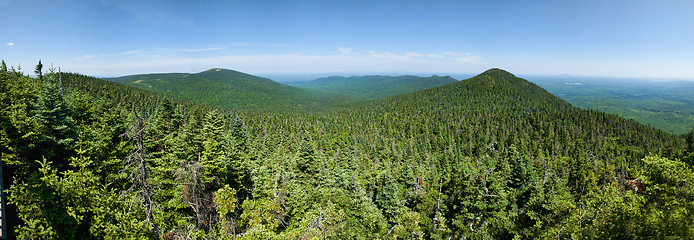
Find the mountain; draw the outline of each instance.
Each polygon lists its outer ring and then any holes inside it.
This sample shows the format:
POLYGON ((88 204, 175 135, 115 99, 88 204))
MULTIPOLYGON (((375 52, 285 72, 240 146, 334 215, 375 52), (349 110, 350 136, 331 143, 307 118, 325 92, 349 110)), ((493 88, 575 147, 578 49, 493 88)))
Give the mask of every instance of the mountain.
POLYGON ((305 111, 328 108, 348 104, 359 99, 338 94, 321 92, 293 87, 278 83, 266 78, 259 77, 231 70, 217 68, 194 74, 177 73, 151 74, 134 75, 107 79, 107 80, 124 84, 182 99, 222 107, 239 110, 286 111, 305 111))
POLYGON ((412 76, 375 76, 360 76, 344 77, 336 76, 316 79, 312 81, 287 83, 288 85, 297 87, 341 93, 363 98, 372 99, 378 99, 413 92, 457 82, 458 81, 448 76, 443 77, 439 76, 424 77, 412 76))
MULTIPOLYGON (((129 86, 77 74, 47 74, 38 80, 16 71, 0 72, 0 158, 2 166, 9 238, 68 239, 175 239, 189 237, 227 239, 529 239, 569 238, 588 239, 693 239, 694 175, 693 132, 685 139, 613 114, 577 108, 530 82, 500 69, 491 69, 472 78, 442 86, 332 110, 301 113, 232 110, 188 102, 129 86)), ((257 80, 266 89, 272 82, 257 80)))
MULTIPOLYGON (((555 156, 573 152, 563 148, 573 146, 567 142, 581 141, 598 150, 601 145, 616 144, 627 146, 633 143, 651 142, 656 139, 674 144, 680 144, 676 138, 658 129, 640 124, 633 120, 628 120, 615 115, 593 110, 587 110, 576 107, 557 97, 535 84, 501 69, 490 69, 474 77, 451 84, 372 102, 346 111, 354 112, 357 122, 384 122, 382 128, 388 128, 389 124, 409 127, 408 134, 422 134, 420 127, 451 138, 445 141, 454 146, 470 141, 467 137, 478 138, 471 143, 484 139, 485 144, 495 143, 497 149, 506 149, 512 144, 526 146, 537 144, 538 150, 543 149, 555 156), (435 131, 431 126, 421 126, 425 124, 440 125, 440 129, 435 131), (359 116, 369 116, 377 118, 367 120, 359 116), (551 146, 550 142, 555 142, 563 147, 551 146), (372 116, 377 113, 383 116, 372 116)), ((640 152, 622 160, 637 163, 644 153, 640 152)), ((671 156, 672 149, 662 148, 653 153, 671 156)), ((480 154, 484 155, 483 149, 474 149, 480 154)), ((638 148, 646 149, 649 143, 638 148)))
POLYGON ((627 239, 643 236, 691 236, 688 224, 694 222, 693 217, 673 212, 694 210, 694 206, 686 202, 694 200, 694 183, 671 191, 656 190, 694 177, 689 165, 675 159, 685 151, 682 139, 649 126, 599 111, 580 109, 553 95, 533 83, 500 69, 491 69, 472 78, 451 84, 376 101, 349 109, 340 110, 330 115, 280 122, 281 135, 307 136, 303 129, 316 129, 317 133, 304 138, 316 143, 317 156, 334 156, 319 160, 310 157, 303 166, 323 166, 314 170, 302 170, 337 180, 319 181, 320 191, 327 191, 326 186, 342 186, 343 192, 329 192, 331 201, 347 214, 342 220, 348 230, 333 234, 336 239, 371 238, 390 233, 406 239, 417 233, 433 239, 510 239, 514 238, 543 239, 566 235, 578 238, 627 239), (687 200, 673 200, 672 195, 683 194, 687 200), (674 208, 662 212, 657 208, 668 205, 674 208), (356 212, 351 206, 359 204, 356 212), (351 200, 365 198, 372 201, 351 200))

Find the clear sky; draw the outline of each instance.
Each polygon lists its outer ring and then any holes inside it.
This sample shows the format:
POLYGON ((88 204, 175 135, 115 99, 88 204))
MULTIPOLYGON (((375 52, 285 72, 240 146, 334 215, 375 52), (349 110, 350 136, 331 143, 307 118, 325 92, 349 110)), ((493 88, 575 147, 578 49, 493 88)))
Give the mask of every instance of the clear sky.
POLYGON ((423 1, 326 0, 306 1, 277 0, 217 1, 72 0, 68 1, 0 0, 0 57, 11 66, 21 65, 24 72, 30 73, 40 58, 45 66, 52 64, 64 70, 98 76, 117 76, 140 73, 165 72, 197 72, 218 66, 254 74, 302 73, 478 73, 492 67, 502 68, 518 74, 559 74, 659 78, 694 78, 694 0, 595 0, 423 1))

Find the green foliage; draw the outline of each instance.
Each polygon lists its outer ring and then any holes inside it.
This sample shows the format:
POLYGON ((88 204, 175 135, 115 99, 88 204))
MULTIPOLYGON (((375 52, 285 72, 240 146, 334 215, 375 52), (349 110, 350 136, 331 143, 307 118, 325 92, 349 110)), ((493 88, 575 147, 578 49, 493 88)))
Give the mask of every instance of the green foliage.
POLYGON ((303 230, 301 234, 301 239, 327 239, 334 238, 341 231, 345 230, 345 215, 343 210, 336 208, 336 205, 329 201, 322 204, 320 207, 312 209, 306 213, 299 224, 303 230))
POLYGON ((215 207, 219 215, 219 226, 218 231, 222 238, 233 238, 234 233, 235 229, 235 224, 234 220, 230 215, 235 212, 237 200, 236 199, 236 189, 231 188, 227 185, 223 185, 225 186, 216 191, 214 195, 214 199, 215 207))
POLYGON ((647 156, 644 160, 645 165, 640 173, 642 177, 645 189, 641 191, 646 194, 646 202, 639 216, 643 217, 641 232, 637 234, 644 237, 649 236, 656 238, 680 236, 687 238, 694 237, 694 231, 690 227, 694 222, 694 215, 690 214, 694 211, 694 171, 686 166, 683 162, 669 159, 652 156, 647 156))
POLYGON ((690 166, 688 167, 694 167, 694 127, 690 132, 685 135, 684 136, 687 146, 687 151, 681 156, 681 160, 687 164, 690 166))
POLYGON ((60 156, 70 155, 66 152, 72 150, 71 146, 74 139, 73 120, 68 110, 65 106, 64 100, 56 82, 55 75, 50 75, 46 81, 38 94, 38 98, 34 104, 37 111, 33 117, 36 122, 42 127, 39 131, 41 132, 41 149, 49 149, 53 152, 46 152, 42 155, 47 158, 52 158, 57 155, 60 156))
POLYGON ((694 128, 692 128, 692 130, 685 135, 685 140, 687 144, 687 150, 690 152, 694 152, 694 128))
POLYGON ((225 186, 219 189, 215 194, 214 201, 216 205, 217 210, 221 218, 227 216, 227 214, 235 212, 235 205, 236 201, 235 197, 237 192, 226 184, 225 186))
POLYGON ((222 147, 223 141, 224 121, 220 113, 214 111, 210 111, 204 117, 202 125, 203 125, 202 133, 203 143, 202 141, 203 151, 201 156, 201 160, 205 175, 208 179, 206 181, 211 182, 214 177, 220 178, 227 174, 225 170, 227 169, 229 164, 226 160, 222 147))
POLYGON ((395 180, 390 173, 385 173, 385 176, 383 177, 383 181, 378 184, 382 188, 378 192, 375 199, 375 203, 382 211, 384 216, 392 223, 396 222, 399 218, 405 211, 404 206, 404 201, 400 193, 399 184, 397 184, 395 180))
POLYGON ((421 217, 417 212, 408 211, 402 215, 400 222, 391 229, 391 233, 387 235, 388 239, 424 239, 424 234, 420 225, 421 217))

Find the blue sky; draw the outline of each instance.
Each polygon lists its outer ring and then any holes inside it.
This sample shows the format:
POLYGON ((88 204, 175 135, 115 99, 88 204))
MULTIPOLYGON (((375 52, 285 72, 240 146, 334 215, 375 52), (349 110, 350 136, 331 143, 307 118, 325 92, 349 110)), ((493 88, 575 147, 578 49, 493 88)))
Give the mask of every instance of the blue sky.
POLYGON ((82 0, 66 1, 0 0, 0 57, 13 67, 20 64, 25 72, 31 72, 39 59, 46 65, 52 64, 64 70, 98 76, 113 76, 157 72, 197 72, 216 67, 228 68, 253 74, 316 73, 366 74, 373 73, 478 73, 493 67, 503 68, 517 74, 609 76, 655 78, 694 78, 694 0, 661 0, 645 1, 636 0, 532 1, 410 1, 406 0, 390 1, 198 1, 82 0))

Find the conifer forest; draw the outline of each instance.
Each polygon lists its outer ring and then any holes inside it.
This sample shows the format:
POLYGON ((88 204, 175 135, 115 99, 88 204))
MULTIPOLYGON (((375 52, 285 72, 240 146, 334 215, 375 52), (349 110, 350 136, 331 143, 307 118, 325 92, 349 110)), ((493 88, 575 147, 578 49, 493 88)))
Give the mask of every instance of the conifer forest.
POLYGON ((301 111, 259 111, 201 103, 80 74, 36 68, 36 78, 3 64, 0 79, 0 144, 8 234, 15 239, 689 239, 694 238, 694 133, 675 135, 612 114, 577 108, 534 84, 500 69, 491 69, 471 78, 428 89, 369 101, 352 101, 347 105, 300 107, 301 111))

